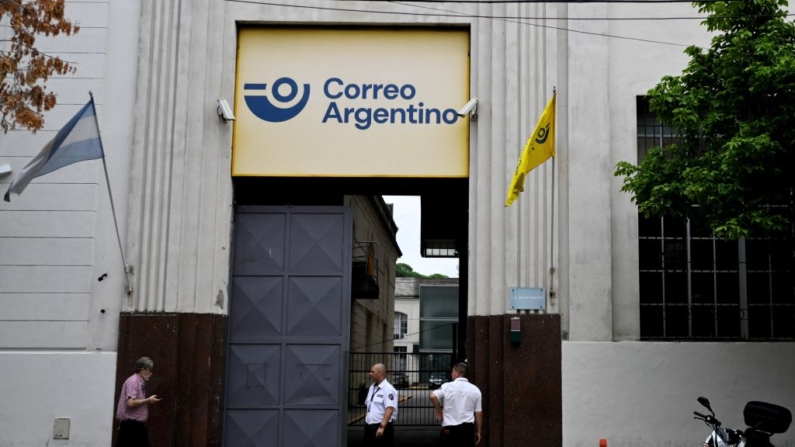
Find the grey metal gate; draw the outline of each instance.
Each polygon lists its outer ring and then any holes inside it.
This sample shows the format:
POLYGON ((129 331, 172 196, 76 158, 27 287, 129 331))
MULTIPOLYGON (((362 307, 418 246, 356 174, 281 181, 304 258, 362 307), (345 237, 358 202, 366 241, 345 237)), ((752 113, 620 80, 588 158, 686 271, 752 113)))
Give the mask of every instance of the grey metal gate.
POLYGON ((352 219, 349 209, 344 207, 264 207, 242 206, 236 209, 227 360, 224 436, 226 446, 340 447, 345 446, 347 401, 345 397, 350 310, 350 281, 352 238, 352 219))

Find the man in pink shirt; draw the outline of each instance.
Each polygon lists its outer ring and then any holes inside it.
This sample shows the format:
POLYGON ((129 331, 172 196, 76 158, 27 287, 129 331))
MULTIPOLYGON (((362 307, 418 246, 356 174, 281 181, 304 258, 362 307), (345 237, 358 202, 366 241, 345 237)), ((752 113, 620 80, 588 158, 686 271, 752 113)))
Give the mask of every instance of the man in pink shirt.
POLYGON ((149 447, 148 434, 144 424, 148 417, 148 405, 157 403, 160 399, 155 395, 146 398, 145 383, 151 378, 153 367, 153 361, 147 357, 142 357, 136 362, 135 373, 126 380, 123 384, 117 409, 116 417, 120 422, 120 426, 117 447, 149 447))

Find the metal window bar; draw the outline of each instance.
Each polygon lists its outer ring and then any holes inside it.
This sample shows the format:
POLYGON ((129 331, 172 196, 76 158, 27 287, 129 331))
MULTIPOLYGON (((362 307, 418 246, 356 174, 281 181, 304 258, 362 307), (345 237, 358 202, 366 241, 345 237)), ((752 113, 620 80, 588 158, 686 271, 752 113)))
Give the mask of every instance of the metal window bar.
MULTIPOLYGON (((660 301, 650 303, 641 301, 641 339, 684 340, 749 339, 754 340, 795 340, 795 284, 784 280, 784 286, 776 287, 775 274, 788 278, 795 277, 795 251, 793 245, 795 234, 787 240, 767 240, 765 257, 767 261, 764 272, 767 276, 766 302, 751 302, 749 297, 764 292, 753 288, 758 285, 749 283, 748 273, 761 273, 748 267, 747 241, 742 240, 737 243, 737 267, 727 269, 718 265, 718 243, 723 241, 711 234, 707 237, 693 235, 693 223, 689 220, 685 222, 685 231, 683 243, 686 254, 685 266, 687 295, 687 303, 680 304, 668 301, 669 292, 673 292, 668 282, 673 274, 682 273, 675 265, 666 262, 674 243, 681 238, 666 230, 666 219, 662 217, 659 221, 659 234, 644 234, 642 226, 639 231, 640 249, 644 250, 642 241, 653 241, 659 238, 659 270, 640 267, 639 273, 659 273, 660 301), (720 274, 736 273, 738 280, 738 302, 721 302, 719 294, 720 274), (694 273, 708 273, 711 277, 712 298, 710 303, 694 302, 694 273), (694 268, 693 240, 709 240, 711 258, 710 269, 694 268), (669 312, 686 305, 687 311, 687 336, 677 336, 670 333, 669 328, 672 316, 669 312), (711 335, 696 335, 694 324, 699 324, 694 313, 705 307, 711 308, 711 335), (660 308, 658 317, 662 319, 661 330, 657 335, 642 334, 644 324, 654 324, 642 309, 660 308), (738 314, 736 335, 724 331, 720 321, 735 310, 738 314), (786 255, 779 266, 774 265, 772 251, 775 244, 784 244, 787 248, 783 250, 786 255), (769 329, 766 334, 754 333, 752 328, 766 319, 769 329)), ((649 109, 648 100, 644 97, 637 97, 638 163, 655 146, 663 147, 678 141, 672 128, 664 126, 649 109)), ((788 207, 791 213, 795 214, 795 207, 791 198, 790 203, 770 205, 788 207)), ((644 260, 644 252, 639 255, 644 260)))

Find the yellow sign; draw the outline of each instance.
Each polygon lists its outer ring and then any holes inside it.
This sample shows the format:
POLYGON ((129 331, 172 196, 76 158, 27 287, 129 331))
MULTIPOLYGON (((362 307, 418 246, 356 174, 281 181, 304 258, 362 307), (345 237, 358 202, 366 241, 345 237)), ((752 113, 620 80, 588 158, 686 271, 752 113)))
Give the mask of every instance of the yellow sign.
POLYGON ((459 30, 294 28, 252 28, 239 31, 233 150, 233 176, 387 177, 468 177, 469 118, 458 116, 457 111, 469 101, 469 32, 459 30))

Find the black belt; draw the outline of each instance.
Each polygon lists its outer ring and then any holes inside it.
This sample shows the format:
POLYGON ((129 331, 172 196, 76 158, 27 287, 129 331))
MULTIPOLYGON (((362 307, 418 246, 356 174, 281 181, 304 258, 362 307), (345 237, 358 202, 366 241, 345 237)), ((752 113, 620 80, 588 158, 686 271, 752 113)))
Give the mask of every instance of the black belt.
MULTIPOLYGON (((377 424, 366 424, 367 426, 372 427, 380 427, 381 424, 379 423, 375 423, 377 424)), ((393 425, 393 424, 394 423, 390 422, 386 424, 388 425, 386 426, 393 425)))
POLYGON ((443 428, 450 428, 469 427, 474 427, 474 423, 470 422, 471 423, 464 423, 457 425, 444 426, 443 428))

